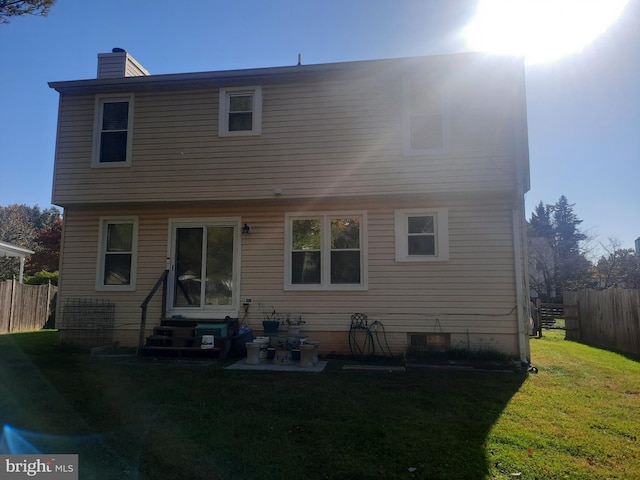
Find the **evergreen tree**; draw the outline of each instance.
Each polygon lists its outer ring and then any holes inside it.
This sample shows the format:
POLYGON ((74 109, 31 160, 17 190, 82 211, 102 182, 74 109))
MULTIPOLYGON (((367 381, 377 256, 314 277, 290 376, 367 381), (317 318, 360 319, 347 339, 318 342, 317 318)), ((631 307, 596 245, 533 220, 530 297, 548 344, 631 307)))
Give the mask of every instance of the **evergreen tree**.
POLYGON ((590 279, 590 263, 583 254, 580 248, 580 242, 586 240, 586 235, 579 231, 578 227, 582 222, 573 211, 574 204, 569 204, 566 198, 563 194, 553 208, 553 221, 555 237, 555 247, 556 281, 560 296, 565 289, 575 289, 588 284, 590 279))
POLYGON ((540 201, 531 216, 530 225, 533 232, 535 232, 535 236, 551 240, 554 236, 554 231, 552 223, 552 205, 544 205, 542 201, 540 201))
POLYGON ((550 300, 554 297, 561 297, 565 289, 573 289, 588 285, 591 277, 590 270, 590 263, 586 258, 580 248, 580 243, 588 238, 578 228, 582 222, 573 211, 574 204, 570 204, 563 194, 554 205, 545 205, 541 202, 537 205, 529 221, 528 238, 528 244, 530 259, 530 285, 543 299, 550 300))
POLYGON ((554 228, 552 224, 552 205, 544 205, 541 200, 534 210, 529 223, 528 234, 529 267, 530 279, 530 285, 533 290, 537 292, 538 296, 548 301, 555 295, 555 257, 553 248, 555 243, 555 239, 554 228))

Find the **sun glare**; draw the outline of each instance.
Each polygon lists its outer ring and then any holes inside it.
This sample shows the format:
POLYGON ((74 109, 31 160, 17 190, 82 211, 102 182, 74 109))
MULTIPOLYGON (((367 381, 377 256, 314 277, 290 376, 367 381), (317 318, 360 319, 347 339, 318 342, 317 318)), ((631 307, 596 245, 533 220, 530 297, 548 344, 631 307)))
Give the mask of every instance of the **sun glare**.
POLYGON ((578 53, 608 29, 619 17, 628 0, 479 0, 476 16, 466 28, 465 36, 470 47, 475 50, 499 54, 510 54, 524 56, 528 63, 550 62, 564 56, 578 53))

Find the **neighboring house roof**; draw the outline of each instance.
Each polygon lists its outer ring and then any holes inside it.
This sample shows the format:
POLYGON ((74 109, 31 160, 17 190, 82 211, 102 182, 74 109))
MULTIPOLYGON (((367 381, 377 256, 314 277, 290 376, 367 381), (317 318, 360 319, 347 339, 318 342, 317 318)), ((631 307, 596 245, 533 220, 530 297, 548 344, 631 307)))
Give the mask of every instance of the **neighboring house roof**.
POLYGON ((24 257, 35 253, 34 251, 27 249, 8 243, 0 241, 0 256, 7 257, 24 257))
POLYGON ((23 282, 25 257, 35 253, 34 251, 27 249, 8 243, 0 241, 0 257, 19 257, 20 261, 19 282, 22 283, 23 282))

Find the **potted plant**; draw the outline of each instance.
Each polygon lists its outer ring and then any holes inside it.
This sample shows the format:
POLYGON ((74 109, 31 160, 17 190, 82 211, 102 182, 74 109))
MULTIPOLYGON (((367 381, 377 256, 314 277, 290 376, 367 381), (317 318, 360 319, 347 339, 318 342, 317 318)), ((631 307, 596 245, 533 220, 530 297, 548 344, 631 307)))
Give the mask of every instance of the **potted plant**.
POLYGON ((302 326, 306 322, 303 320, 301 315, 292 318, 290 314, 288 314, 286 319, 284 323, 288 326, 288 336, 299 337, 300 335, 302 326))
POLYGON ((275 309, 270 313, 268 312, 264 312, 263 326, 264 334, 267 335, 277 335, 279 328, 282 323, 280 316, 275 309))

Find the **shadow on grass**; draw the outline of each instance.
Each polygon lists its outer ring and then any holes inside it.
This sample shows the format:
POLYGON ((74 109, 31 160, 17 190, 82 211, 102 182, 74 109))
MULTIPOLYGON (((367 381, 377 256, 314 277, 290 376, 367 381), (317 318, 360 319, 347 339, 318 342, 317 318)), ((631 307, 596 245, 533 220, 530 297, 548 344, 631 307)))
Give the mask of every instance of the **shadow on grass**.
MULTIPOLYGON (((74 388, 72 379, 83 370, 75 363, 81 359, 74 355, 62 354, 56 344, 57 335, 55 331, 0 335, 0 431, 0 454, 79 454, 80 479, 120 478, 125 479, 138 478, 139 461, 144 433, 144 429, 120 426, 117 430, 97 433, 67 397, 66 387, 74 388), (49 378, 50 369, 57 370, 71 382, 67 385, 62 385, 49 378)), ((79 390, 77 401, 86 392, 79 390)), ((86 402, 91 402, 92 398, 82 398, 86 402)))
MULTIPOLYGON (((190 364, 141 362, 136 359, 98 359, 85 354, 62 352, 56 347, 54 333, 0 337, 0 379, 9 396, 0 399, 0 412, 3 423, 36 432, 71 435, 131 430, 136 431, 125 450, 115 442, 116 453, 143 478, 164 479, 187 478, 334 479, 425 478, 458 479, 486 478, 489 471, 485 449, 485 438, 514 394, 518 391, 527 375, 466 370, 409 367, 406 372, 383 372, 343 371, 339 362, 331 360, 323 373, 266 372, 228 371, 213 365, 205 367, 190 364), (140 451, 134 453, 133 437, 139 439, 140 451), (18 373, 32 372, 27 378, 18 373)), ((87 450, 86 464, 95 465, 102 461, 87 450)))

